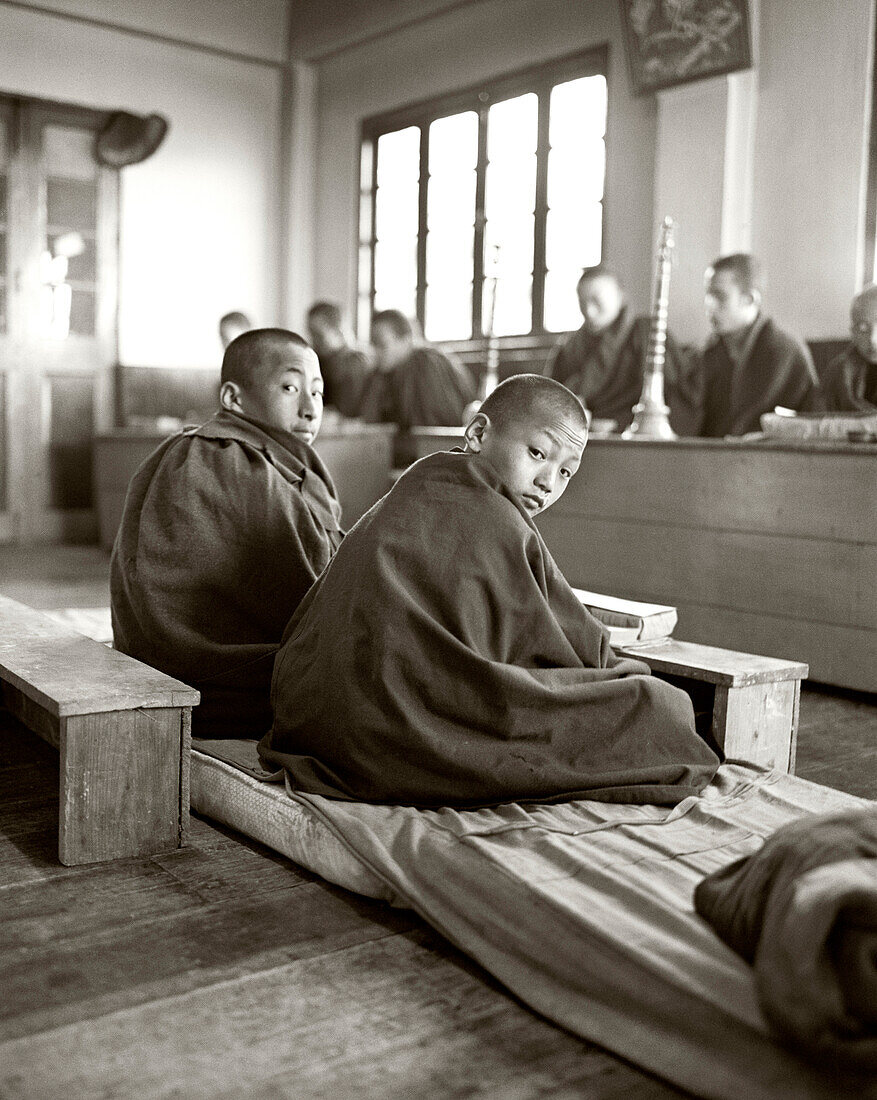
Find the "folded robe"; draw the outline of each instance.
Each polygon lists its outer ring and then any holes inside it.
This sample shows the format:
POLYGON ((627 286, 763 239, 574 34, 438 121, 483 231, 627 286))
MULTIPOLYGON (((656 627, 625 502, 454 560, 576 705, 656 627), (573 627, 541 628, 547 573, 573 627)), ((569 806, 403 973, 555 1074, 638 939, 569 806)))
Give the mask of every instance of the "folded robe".
POLYGON ((341 540, 340 511, 330 475, 314 450, 290 434, 222 411, 205 424, 168 439, 142 465, 131 481, 111 563, 111 600, 115 644, 118 649, 200 689, 201 705, 193 711, 193 729, 205 736, 260 737, 271 724, 269 697, 273 660, 288 619, 341 540))
POLYGON ((389 493, 359 521, 291 621, 276 661, 272 690, 274 726, 259 748, 267 766, 285 766, 296 789, 335 797, 427 807, 492 805, 512 800, 555 800, 576 797, 628 802, 673 804, 705 787, 717 769, 716 757, 695 732, 691 703, 685 693, 650 676, 645 664, 613 654, 606 631, 580 603, 558 570, 532 520, 470 455, 454 452, 429 456, 412 466, 389 493))
POLYGON ((695 889, 695 908, 734 950, 754 965, 758 997, 765 1016, 774 1029, 801 1052, 836 1070, 877 1070, 877 807, 837 814, 811 816, 782 827, 756 852, 705 878, 695 889))

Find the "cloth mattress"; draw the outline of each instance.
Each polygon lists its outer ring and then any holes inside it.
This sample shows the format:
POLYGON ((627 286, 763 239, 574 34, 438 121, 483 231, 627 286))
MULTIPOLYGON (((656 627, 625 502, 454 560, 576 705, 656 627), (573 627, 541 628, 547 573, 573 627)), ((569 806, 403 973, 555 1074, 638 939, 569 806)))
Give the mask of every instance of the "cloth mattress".
POLYGON ((757 1005, 752 969, 693 911, 692 891, 703 876, 757 849, 780 826, 805 814, 844 810, 871 803, 794 777, 739 762, 724 763, 708 789, 673 808, 610 804, 584 800, 551 806, 511 804, 473 811, 435 810, 336 801, 289 791, 283 781, 266 782, 252 743, 200 743, 192 750, 191 807, 262 842, 338 886, 413 909, 532 1008, 557 1023, 703 1098, 760 1100, 827 1100, 843 1096, 877 1097, 874 1081, 841 1079, 827 1067, 807 1063, 775 1041, 757 1005))

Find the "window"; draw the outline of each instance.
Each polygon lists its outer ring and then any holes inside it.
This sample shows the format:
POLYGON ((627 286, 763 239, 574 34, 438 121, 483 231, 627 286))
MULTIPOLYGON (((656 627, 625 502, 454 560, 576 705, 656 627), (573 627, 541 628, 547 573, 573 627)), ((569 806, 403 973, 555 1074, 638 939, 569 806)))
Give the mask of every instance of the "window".
POLYGON ((419 320, 429 341, 448 341, 569 331, 582 323, 574 287, 582 268, 601 261, 606 154, 607 89, 605 51, 592 52, 367 122, 363 129, 361 172, 359 296, 359 328, 365 332, 372 311, 393 308, 419 320))

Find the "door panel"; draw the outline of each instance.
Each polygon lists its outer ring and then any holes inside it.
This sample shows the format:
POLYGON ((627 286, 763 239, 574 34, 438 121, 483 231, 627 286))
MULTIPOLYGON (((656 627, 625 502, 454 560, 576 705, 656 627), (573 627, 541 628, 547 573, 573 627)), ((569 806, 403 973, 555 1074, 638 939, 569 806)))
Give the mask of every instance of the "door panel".
POLYGON ((7 141, 7 332, 0 335, 0 373, 6 380, 5 434, 8 473, 4 524, 0 518, 0 536, 21 541, 59 540, 84 541, 97 536, 91 487, 91 450, 94 433, 111 425, 111 375, 116 353, 116 300, 118 209, 118 173, 98 166, 92 154, 95 132, 103 119, 98 113, 19 100, 6 105, 7 141))

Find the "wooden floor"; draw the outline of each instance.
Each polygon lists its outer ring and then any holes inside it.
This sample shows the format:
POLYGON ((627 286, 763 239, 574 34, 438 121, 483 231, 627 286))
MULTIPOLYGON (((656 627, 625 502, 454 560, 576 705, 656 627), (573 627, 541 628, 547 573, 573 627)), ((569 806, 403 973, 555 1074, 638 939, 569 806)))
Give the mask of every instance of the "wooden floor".
MULTIPOLYGON (((664 1098, 684 1095, 536 1017, 413 915, 332 888, 254 842, 195 818, 190 848, 160 856, 68 869, 56 862, 58 760, 54 751, 8 720, 0 728, 0 1098, 62 1098, 242 1097, 437 1100, 447 1098, 664 1098)), ((874 698, 810 688, 803 695, 798 774, 877 798, 877 709, 874 698)), ((89 606, 104 602, 106 560, 86 549, 64 554, 27 555, 0 550, 0 591, 38 606, 89 606)))

